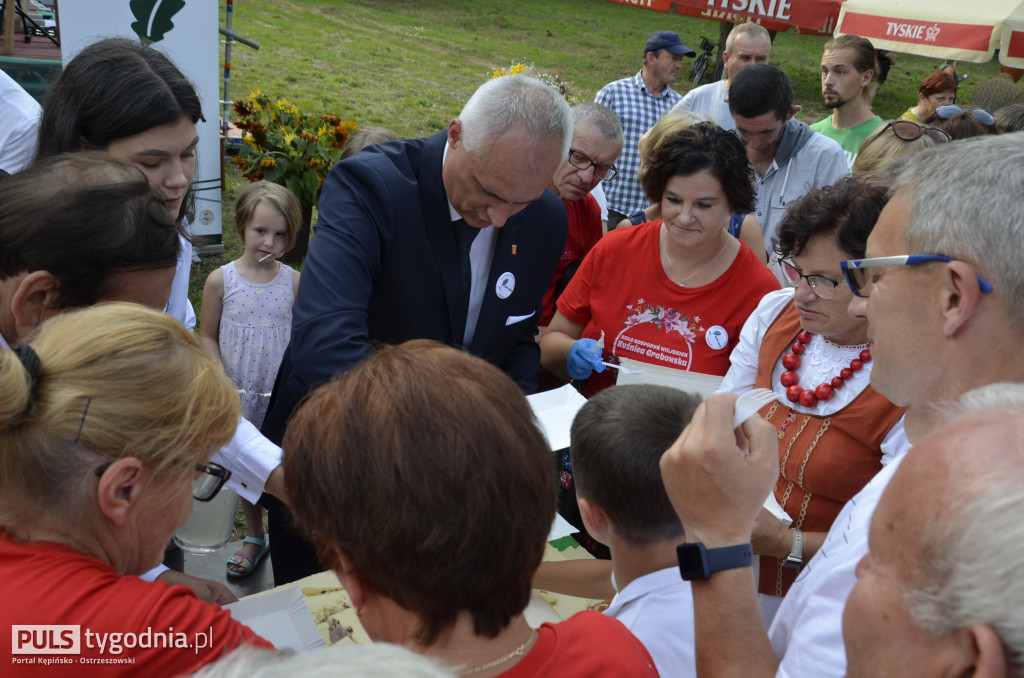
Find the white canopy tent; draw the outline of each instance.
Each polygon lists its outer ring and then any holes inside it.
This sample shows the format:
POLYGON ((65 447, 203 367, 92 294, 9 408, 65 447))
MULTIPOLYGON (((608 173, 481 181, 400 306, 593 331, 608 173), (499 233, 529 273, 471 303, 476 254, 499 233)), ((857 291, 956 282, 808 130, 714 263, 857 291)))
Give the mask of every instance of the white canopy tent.
POLYGON ((876 48, 946 59, 980 63, 991 60, 998 48, 1000 64, 1024 69, 1024 0, 971 0, 958 2, 927 0, 846 0, 841 7, 835 35, 851 34, 869 38, 876 48))

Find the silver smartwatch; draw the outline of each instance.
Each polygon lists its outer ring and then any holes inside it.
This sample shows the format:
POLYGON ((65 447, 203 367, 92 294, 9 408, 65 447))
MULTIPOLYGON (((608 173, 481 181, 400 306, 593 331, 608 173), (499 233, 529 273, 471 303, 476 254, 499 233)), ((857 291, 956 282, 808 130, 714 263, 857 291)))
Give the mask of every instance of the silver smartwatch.
POLYGON ((784 560, 782 566, 795 569, 801 568, 804 562, 803 555, 803 536, 802 531, 798 528, 793 528, 794 540, 790 554, 784 560))

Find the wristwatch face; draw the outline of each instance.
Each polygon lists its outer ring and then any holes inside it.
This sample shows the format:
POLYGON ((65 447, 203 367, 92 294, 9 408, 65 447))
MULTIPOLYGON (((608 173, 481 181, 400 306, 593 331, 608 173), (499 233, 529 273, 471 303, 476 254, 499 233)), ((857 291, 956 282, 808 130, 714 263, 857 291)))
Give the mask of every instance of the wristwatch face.
POLYGON ((680 569, 681 576, 683 580, 707 579, 709 575, 706 553, 703 543, 685 543, 677 546, 677 557, 680 569))

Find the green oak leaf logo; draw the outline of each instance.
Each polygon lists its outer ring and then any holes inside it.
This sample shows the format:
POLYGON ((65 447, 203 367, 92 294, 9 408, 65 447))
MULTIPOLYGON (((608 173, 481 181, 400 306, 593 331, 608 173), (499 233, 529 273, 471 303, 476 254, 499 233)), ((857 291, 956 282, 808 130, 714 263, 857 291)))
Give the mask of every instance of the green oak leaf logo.
POLYGON ((162 40, 166 34, 175 28, 171 18, 187 5, 184 0, 131 0, 129 6, 136 20, 130 26, 145 45, 162 40))

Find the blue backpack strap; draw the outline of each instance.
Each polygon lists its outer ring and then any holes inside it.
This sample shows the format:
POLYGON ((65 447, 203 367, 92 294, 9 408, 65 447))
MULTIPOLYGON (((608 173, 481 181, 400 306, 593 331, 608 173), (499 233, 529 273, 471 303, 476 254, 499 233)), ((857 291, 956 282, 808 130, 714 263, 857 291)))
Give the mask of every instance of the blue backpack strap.
POLYGON ((741 225, 746 215, 746 214, 735 213, 731 215, 729 227, 729 232, 733 237, 739 238, 741 225))

